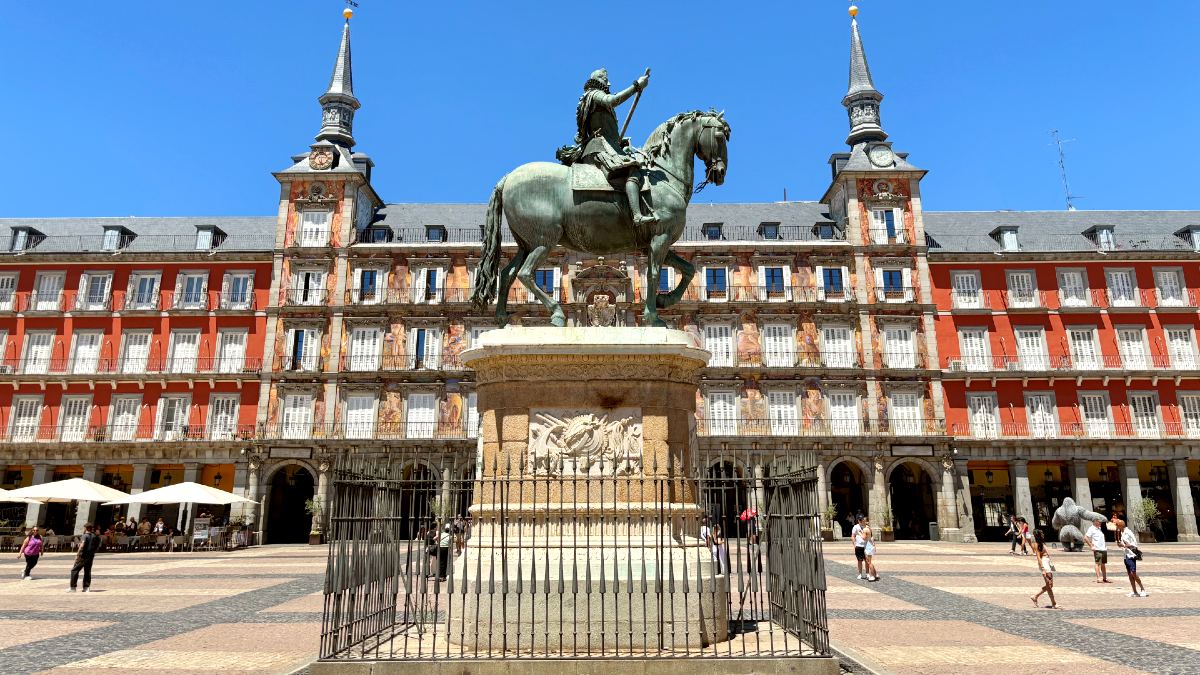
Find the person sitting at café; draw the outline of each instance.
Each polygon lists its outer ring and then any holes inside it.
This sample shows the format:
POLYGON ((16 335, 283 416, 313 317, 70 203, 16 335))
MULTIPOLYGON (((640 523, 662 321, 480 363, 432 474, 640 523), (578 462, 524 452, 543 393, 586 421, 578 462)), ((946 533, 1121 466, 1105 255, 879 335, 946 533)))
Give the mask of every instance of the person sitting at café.
POLYGON ((160 516, 155 524, 153 528, 153 533, 156 535, 163 535, 167 534, 167 529, 164 522, 160 516))
POLYGON ((130 535, 137 534, 138 524, 135 518, 130 517, 129 522, 126 528, 126 533, 130 535))
POLYGON ((148 518, 143 518, 137 529, 138 535, 146 535, 150 534, 151 529, 151 525, 148 518))

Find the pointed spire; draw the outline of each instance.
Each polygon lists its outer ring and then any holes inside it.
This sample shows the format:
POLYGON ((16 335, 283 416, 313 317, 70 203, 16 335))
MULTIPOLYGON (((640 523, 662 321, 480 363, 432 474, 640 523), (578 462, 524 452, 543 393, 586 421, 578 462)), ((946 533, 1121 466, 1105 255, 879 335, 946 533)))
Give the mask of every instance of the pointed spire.
POLYGON ((327 91, 319 99, 323 112, 322 128, 316 137, 316 141, 327 141, 347 147, 352 147, 355 143, 352 133, 353 112, 360 107, 360 103, 353 93, 353 84, 350 39, 350 19, 353 11, 348 7, 343 12, 345 20, 340 46, 327 91))
POLYGON ((852 33, 848 90, 842 102, 848 112, 851 128, 847 143, 852 146, 864 142, 885 140, 888 136, 881 127, 879 110, 883 95, 874 86, 856 19, 858 8, 852 5, 850 11, 852 33))

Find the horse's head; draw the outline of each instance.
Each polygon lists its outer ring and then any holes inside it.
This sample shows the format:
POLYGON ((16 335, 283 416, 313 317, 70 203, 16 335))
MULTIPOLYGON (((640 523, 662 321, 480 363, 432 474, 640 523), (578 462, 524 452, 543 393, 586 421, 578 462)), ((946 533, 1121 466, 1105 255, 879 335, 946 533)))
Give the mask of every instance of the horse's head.
POLYGON ((724 117, 724 113, 709 112, 699 116, 698 121, 701 127, 696 146, 696 154, 704 161, 706 168, 705 181, 714 183, 719 186, 723 183, 727 168, 727 144, 732 130, 724 117))

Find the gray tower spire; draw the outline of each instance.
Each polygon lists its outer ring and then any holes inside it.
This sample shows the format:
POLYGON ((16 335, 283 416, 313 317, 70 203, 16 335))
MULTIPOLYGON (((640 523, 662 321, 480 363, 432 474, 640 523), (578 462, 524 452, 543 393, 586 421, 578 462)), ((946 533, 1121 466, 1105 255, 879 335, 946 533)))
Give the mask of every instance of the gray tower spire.
POLYGON ((328 141, 349 148, 355 144, 352 132, 353 113, 360 107, 360 103, 353 93, 351 54, 350 43, 350 19, 353 11, 348 8, 344 10, 345 22, 339 49, 327 91, 318 99, 323 111, 322 128, 316 137, 316 141, 328 141))
POLYGON ((886 140, 887 135, 882 129, 880 119, 880 106, 883 96, 874 86, 856 20, 857 8, 851 6, 852 34, 848 91, 842 102, 848 112, 851 129, 846 142, 852 146, 865 142, 886 140))

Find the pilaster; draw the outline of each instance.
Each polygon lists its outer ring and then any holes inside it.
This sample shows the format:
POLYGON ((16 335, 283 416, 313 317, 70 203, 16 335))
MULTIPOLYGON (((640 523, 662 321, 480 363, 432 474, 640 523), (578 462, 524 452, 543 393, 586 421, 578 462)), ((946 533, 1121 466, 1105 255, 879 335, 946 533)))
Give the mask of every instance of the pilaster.
POLYGON ((1026 519, 1030 524, 1031 529, 1036 524, 1028 475, 1028 459, 1015 459, 1010 461, 1011 473, 1013 477, 1013 495, 1016 514, 1026 519))
MULTIPOLYGON (((84 526, 88 523, 93 523, 97 512, 98 503, 93 501, 80 501, 76 503, 76 516, 73 530, 73 534, 80 535, 84 532, 84 526)), ((87 481, 98 482, 100 475, 100 465, 95 463, 84 464, 82 478, 87 481)))
POLYGON ((1178 541, 1183 542, 1196 542, 1200 541, 1197 525, 1195 506, 1191 490, 1186 459, 1175 459, 1167 463, 1168 472, 1175 506, 1178 541))

